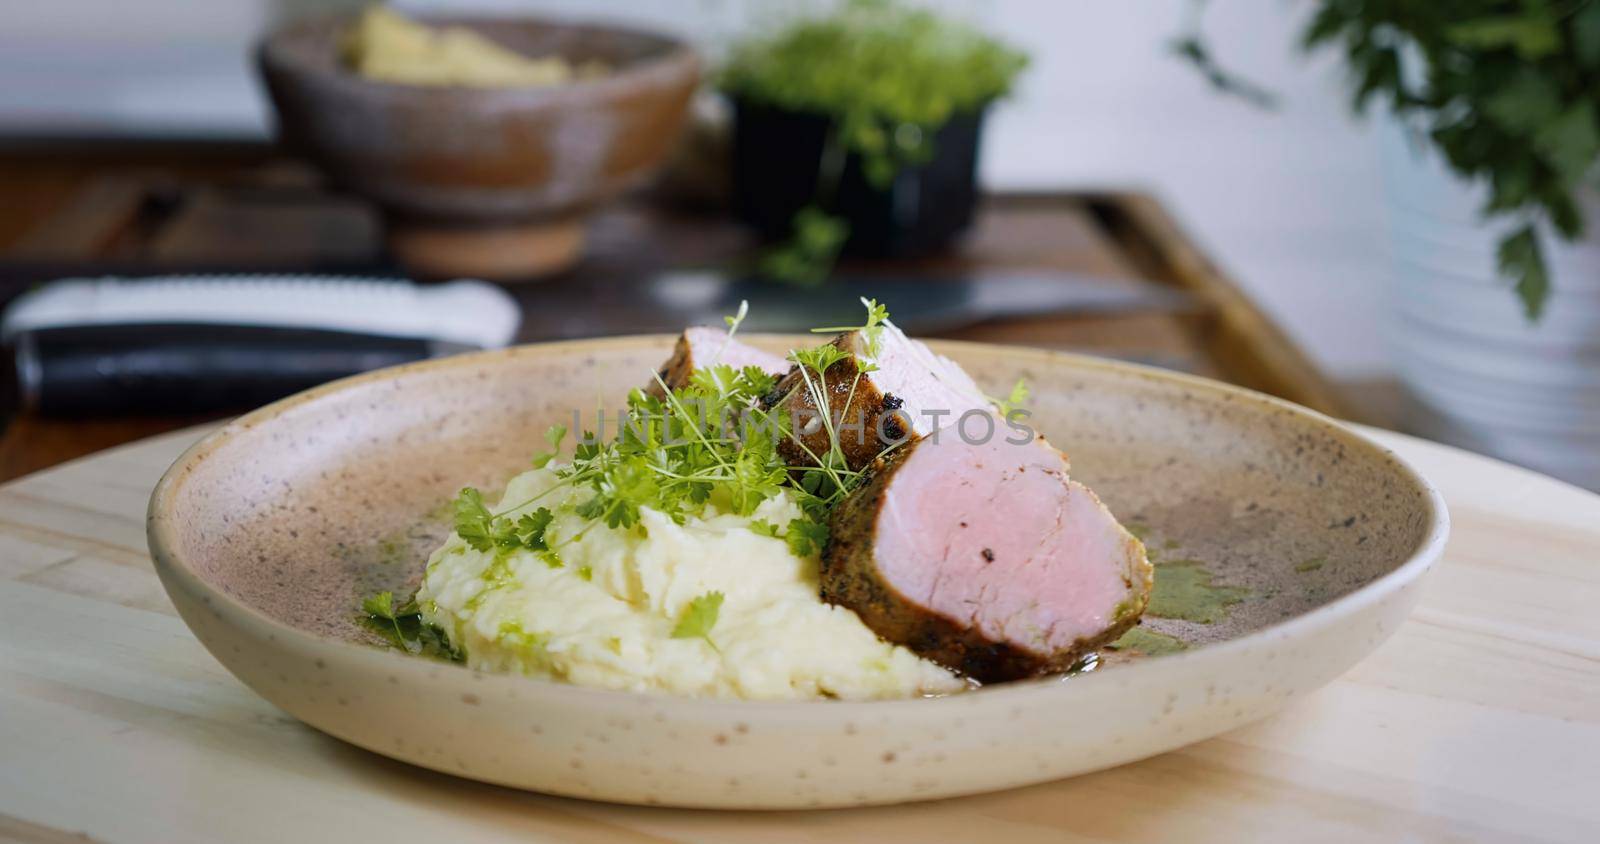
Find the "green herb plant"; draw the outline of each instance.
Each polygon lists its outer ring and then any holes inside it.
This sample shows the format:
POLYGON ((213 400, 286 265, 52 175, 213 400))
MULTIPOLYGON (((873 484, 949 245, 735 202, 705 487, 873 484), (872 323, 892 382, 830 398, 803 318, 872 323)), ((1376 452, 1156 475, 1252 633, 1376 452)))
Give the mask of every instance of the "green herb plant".
POLYGON ((792 240, 765 256, 761 268, 769 275, 790 281, 815 282, 825 277, 850 233, 847 221, 828 212, 847 156, 857 156, 868 184, 886 190, 902 170, 927 162, 934 155, 933 136, 953 116, 977 111, 1008 94, 1015 79, 1028 63, 1025 55, 970 26, 896 0, 846 0, 829 16, 796 21, 769 36, 753 38, 735 46, 716 82, 721 91, 736 99, 831 119, 831 129, 820 164, 814 202, 795 216, 792 240))
MULTIPOLYGON (((1350 72, 1353 108, 1361 114, 1377 102, 1421 132, 1457 174, 1488 186, 1483 215, 1512 221, 1497 250, 1498 272, 1511 283, 1529 321, 1540 319, 1552 285, 1536 232, 1543 222, 1568 242, 1582 236, 1586 224, 1575 195, 1593 177, 1600 146, 1600 1, 1576 0, 1321 0, 1301 37, 1306 50, 1329 49, 1340 52, 1350 72)), ((1194 33, 1179 40, 1177 49, 1224 89, 1237 90, 1243 82, 1216 67, 1194 33)))

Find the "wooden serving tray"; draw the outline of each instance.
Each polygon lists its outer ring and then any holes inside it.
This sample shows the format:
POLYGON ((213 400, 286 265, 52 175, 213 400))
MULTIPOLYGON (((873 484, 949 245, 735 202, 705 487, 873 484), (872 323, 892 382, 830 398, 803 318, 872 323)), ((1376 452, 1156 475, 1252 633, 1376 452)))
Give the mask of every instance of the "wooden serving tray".
MULTIPOLYGON (((990 269, 1055 269, 1189 291, 1200 305, 1194 311, 1028 319, 981 325, 948 334, 961 339, 1038 346, 1109 356, 1210 376, 1270 393, 1336 416, 1356 419, 1356 413, 1329 381, 1247 297, 1212 264, 1150 196, 1130 193, 999 194, 987 198, 973 230, 950 254, 921 261, 852 264, 850 272, 953 274, 990 269)), ((210 160, 203 171, 144 163, 134 171, 105 162, 69 172, 56 209, 0 253, 0 300, 43 280, 71 275, 209 272, 403 273, 384 249, 382 220, 374 208, 359 199, 327 191, 306 166, 255 154, 231 170, 210 160)), ((723 215, 674 209, 656 197, 642 196, 603 210, 590 219, 586 256, 576 268, 558 277, 509 287, 525 308, 537 308, 546 285, 590 284, 624 295, 629 286, 670 268, 737 265, 759 248, 744 230, 723 215)), ((195 419, 59 421, 22 416, 13 420, 0 444, 0 478, 12 477, 87 452, 185 424, 195 419)), ((525 332, 522 343, 546 339, 525 332)), ((6 162, 0 159, 0 181, 6 177, 6 162)))

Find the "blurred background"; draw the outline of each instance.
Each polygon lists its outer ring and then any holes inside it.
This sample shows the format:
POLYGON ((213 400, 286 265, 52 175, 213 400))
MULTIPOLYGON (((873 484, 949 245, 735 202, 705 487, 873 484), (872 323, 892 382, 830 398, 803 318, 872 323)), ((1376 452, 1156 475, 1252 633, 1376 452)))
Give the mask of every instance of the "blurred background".
MULTIPOLYGON (((1378 329, 1385 263, 1383 187, 1374 125, 1351 118, 1343 68, 1332 55, 1305 57, 1295 48, 1311 4, 1222 2, 1209 9, 1203 23, 1213 45, 1238 73, 1271 84, 1284 100, 1276 112, 1220 95, 1169 50, 1191 13, 1189 0, 1128 4, 1018 0, 934 4, 1000 34, 1030 55, 1034 63, 994 118, 980 164, 983 184, 992 189, 1146 188, 1160 195, 1170 209, 1253 296, 1340 377, 1380 377, 1392 368, 1378 329)), ((212 138, 264 142, 272 137, 272 114, 249 57, 254 41, 275 23, 300 14, 362 9, 364 2, 220 0, 200 7, 178 0, 76 0, 12 9, 0 38, 0 76, 21 82, 0 89, 0 128, 6 135, 212 138)), ((744 31, 796 4, 743 0, 660 0, 647 4, 598 0, 555 2, 424 0, 397 8, 425 12, 539 13, 634 22, 680 35, 718 54, 744 31)))
POLYGON ((424 279, 388 323, 331 320, 328 312, 385 311, 361 298, 397 292, 267 287, 66 290, 8 321, 8 347, 27 351, 14 372, 3 469, 9 476, 91 448, 207 417, 343 371, 454 349, 569 336, 673 329, 697 283, 722 285, 707 303, 755 289, 772 305, 927 286, 948 293, 951 312, 927 317, 936 334, 1088 351, 1225 378, 1361 422, 1412 430, 1600 488, 1600 259, 1562 210, 1588 208, 1597 133, 1592 94, 1600 21, 1588 10, 1544 18, 1515 4, 1468 3, 1441 21, 1404 3, 952 1, 898 4, 700 0, 416 0, 391 7, 416 23, 493 17, 477 34, 526 58, 564 57, 558 82, 385 79, 372 68, 433 58, 350 41, 366 3, 304 0, 69 0, 0 11, 0 294, 9 300, 55 279, 256 273, 424 279), (833 37, 847 50, 919 51, 995 75, 993 90, 915 88, 897 111, 864 91, 775 84, 833 37), (637 40, 539 29, 552 20, 619 26, 637 40), (1429 75, 1452 55, 1476 61, 1471 79, 1429 75), (818 19, 841 26, 797 47, 783 37, 818 19), (257 50, 267 34, 333 15, 278 47, 257 50), (453 278, 489 279, 493 290, 438 285, 453 278), (983 116, 977 127, 959 127, 970 95, 983 116), (898 29, 850 43, 849 27, 898 29), (462 309, 434 325, 406 308, 441 313, 462 309), (1375 94, 1364 116, 1351 107, 1360 90, 1375 94), (164 361, 129 362, 165 342, 164 361), (245 339, 232 326, 281 329, 245 339), (682 309, 627 304, 671 300, 682 309), (1326 43, 1303 45, 1316 26, 1326 43))

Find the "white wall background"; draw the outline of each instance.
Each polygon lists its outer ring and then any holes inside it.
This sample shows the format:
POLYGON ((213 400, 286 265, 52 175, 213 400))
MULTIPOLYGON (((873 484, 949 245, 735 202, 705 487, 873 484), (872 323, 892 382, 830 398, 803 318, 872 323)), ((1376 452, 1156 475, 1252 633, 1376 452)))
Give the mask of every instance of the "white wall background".
MULTIPOLYGON (((1270 113, 1217 94, 1166 49, 1187 14, 1185 0, 1146 0, 1137 3, 1082 0, 945 0, 941 3, 1027 49, 1035 62, 1016 97, 998 113, 986 142, 982 177, 993 188, 1140 186, 1159 194, 1212 254, 1336 376, 1361 377, 1387 372, 1390 361, 1379 336, 1382 290, 1389 273, 1374 132, 1347 116, 1339 68, 1328 55, 1307 61, 1293 47, 1307 4, 1290 0, 1212 2, 1204 23, 1209 42, 1230 68, 1279 92, 1281 107, 1270 113)), ((361 0, 61 0, 51 3, 0 3, 0 134, 94 131, 260 136, 268 124, 249 68, 248 45, 272 21, 307 10, 357 6, 361 0)), ((767 0, 410 0, 407 7, 525 11, 643 21, 714 44, 788 6, 767 0)))

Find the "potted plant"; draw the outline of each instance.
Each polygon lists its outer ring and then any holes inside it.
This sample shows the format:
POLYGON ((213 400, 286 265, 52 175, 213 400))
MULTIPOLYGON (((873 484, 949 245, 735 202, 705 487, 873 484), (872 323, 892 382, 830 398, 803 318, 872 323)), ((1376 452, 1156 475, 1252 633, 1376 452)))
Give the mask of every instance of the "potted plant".
MULTIPOLYGON (((1391 336, 1399 374, 1424 411, 1417 421, 1424 432, 1498 455, 1600 489, 1600 240, 1587 224, 1600 207, 1594 185, 1600 155, 1600 3, 1481 0, 1321 0, 1302 35, 1306 50, 1336 49, 1347 63, 1356 112, 1379 106, 1391 118, 1381 131, 1396 282, 1391 336)), ((1182 38, 1177 48, 1222 87, 1254 93, 1256 89, 1218 69, 1196 37, 1182 38)))
POLYGON ((1006 95, 1027 61, 1022 54, 967 25, 891 0, 848 0, 827 16, 798 20, 769 35, 748 39, 735 46, 716 83, 734 104, 733 171, 735 212, 766 238, 788 242, 765 256, 763 271, 786 279, 817 279, 826 273, 839 253, 903 257, 941 249, 970 224, 977 198, 976 175, 980 135, 987 106, 1006 95))

